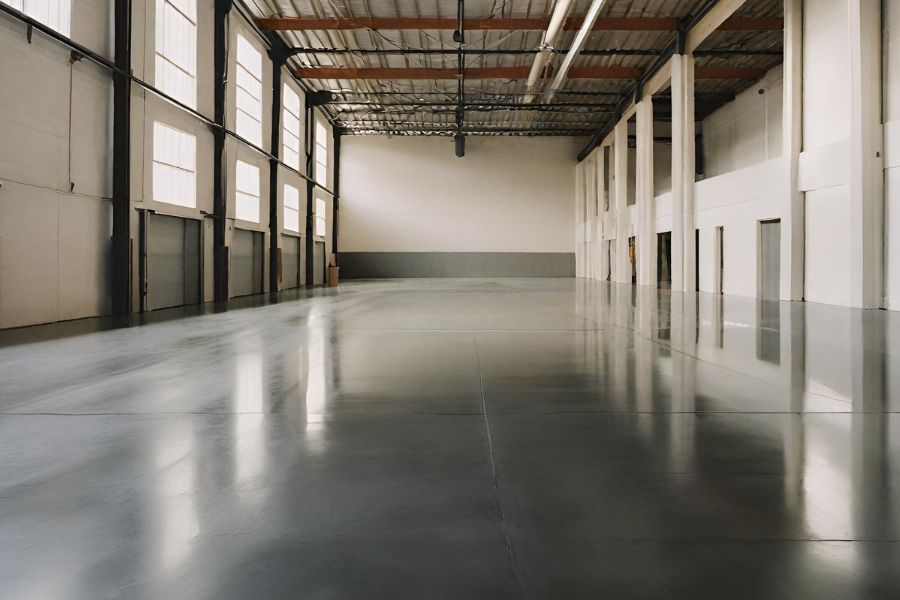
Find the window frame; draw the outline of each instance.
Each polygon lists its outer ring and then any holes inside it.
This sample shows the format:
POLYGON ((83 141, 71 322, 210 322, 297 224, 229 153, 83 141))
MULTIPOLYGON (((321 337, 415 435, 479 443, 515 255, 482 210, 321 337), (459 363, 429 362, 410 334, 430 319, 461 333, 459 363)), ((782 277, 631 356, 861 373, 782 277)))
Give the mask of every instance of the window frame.
POLYGON ((302 146, 302 105, 300 101, 300 95, 285 81, 282 91, 282 162, 299 172, 301 166, 302 146), (290 107, 286 99, 290 96, 296 97, 296 114, 290 107), (296 123, 296 133, 290 130, 289 124, 296 123), (295 161, 289 159, 289 152, 297 157, 295 161), (296 141, 290 144, 288 142, 289 138, 296 141))
POLYGON ((261 184, 260 175, 261 171, 259 167, 252 163, 244 161, 239 158, 235 160, 235 187, 234 191, 235 209, 235 220, 253 223, 260 224, 261 220, 260 216, 261 208, 261 184), (255 218, 248 218, 240 212, 240 201, 243 197, 245 199, 254 198, 256 207, 255 218), (252 169, 255 173, 255 190, 241 188, 242 181, 241 170, 252 169))
POLYGON ((316 197, 314 217, 314 230, 313 232, 315 237, 323 239, 327 237, 327 202, 324 198, 316 197), (322 233, 320 233, 319 226, 321 222, 322 233), (321 206, 323 210, 319 211, 321 206))
MULTIPOLYGON (((258 147, 262 147, 263 113, 263 67, 262 52, 254 45, 241 32, 237 32, 235 47, 235 133, 258 147), (256 114, 249 113, 249 107, 242 107, 242 91, 256 106, 256 114), (256 64, 251 64, 246 60, 242 61, 242 53, 246 54, 247 50, 254 53, 253 60, 256 64), (241 114, 254 123, 252 131, 246 129, 247 121, 241 119, 241 114), (249 89, 251 84, 256 89, 249 89), (247 75, 242 77, 242 72, 247 75), (258 75, 254 71, 258 71, 258 75)), ((250 58, 246 55, 244 59, 250 58)))
POLYGON ((300 227, 301 223, 300 216, 300 189, 288 183, 284 183, 282 191, 283 225, 283 230, 299 234, 301 233, 300 227), (292 228, 288 226, 288 213, 296 213, 296 228, 292 228), (294 191, 290 195, 296 194, 296 207, 288 206, 289 189, 294 191))
MULTIPOLYGON (((197 136, 172 126, 162 121, 153 121, 151 157, 151 191, 150 195, 153 201, 175 206, 191 209, 197 209, 197 136), (156 195, 163 193, 157 177, 166 172, 170 172, 172 170, 189 175, 191 182, 190 203, 182 202, 174 202, 170 199, 162 199, 156 195), (192 146, 192 153, 188 152, 185 156, 189 156, 193 165, 181 164, 177 157, 163 157, 157 158, 157 152, 162 153, 164 149, 158 136, 158 127, 160 131, 164 129, 174 132, 175 136, 182 138, 175 141, 179 144, 188 143, 192 146)), ((185 151, 185 148, 179 147, 178 151, 185 151)))
POLYGON ((42 23, 66 37, 71 38, 71 29, 73 9, 72 0, 0 0, 4 4, 42 23), (39 3, 46 6, 39 7, 47 9, 44 14, 36 10, 33 5, 39 3), (56 8, 55 20, 51 14, 51 8, 54 4, 56 8))
POLYGON ((330 147, 327 126, 323 121, 321 116, 317 115, 315 119, 316 122, 314 140, 314 153, 313 157, 314 165, 314 178, 316 182, 328 189, 330 176, 329 169, 329 155, 330 147), (319 174, 319 168, 322 167, 324 177, 320 181, 319 174), (319 160, 320 149, 324 155, 324 162, 319 160), (320 136, 320 132, 326 134, 320 136), (320 137, 325 139, 320 141, 320 137))
MULTIPOLYGON (((156 0, 156 28, 154 40, 154 83, 162 91, 191 108, 197 109, 197 69, 198 27, 197 0, 156 0), (165 12, 167 5, 190 25, 188 40, 181 40, 181 44, 176 42, 176 46, 183 45, 190 48, 187 65, 179 63, 178 57, 169 55, 161 45, 165 46, 166 27, 165 12), (163 78, 159 62, 162 61, 190 79, 190 92, 185 96, 180 89, 170 88, 163 78), (186 3, 191 9, 187 12, 193 12, 193 16, 187 13, 180 4, 186 3)), ((176 31, 169 34, 175 35, 176 31)))

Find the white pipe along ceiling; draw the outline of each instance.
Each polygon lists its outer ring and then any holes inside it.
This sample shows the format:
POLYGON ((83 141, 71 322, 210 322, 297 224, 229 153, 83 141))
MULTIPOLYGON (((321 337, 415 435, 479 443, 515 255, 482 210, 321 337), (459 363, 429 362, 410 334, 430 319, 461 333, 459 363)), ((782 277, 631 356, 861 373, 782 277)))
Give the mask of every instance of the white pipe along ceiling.
POLYGON ((542 72, 553 51, 553 45, 564 24, 572 5, 572 0, 558 0, 554 7, 550 22, 541 43, 540 52, 536 55, 530 71, 526 86, 527 94, 524 99, 524 103, 529 103, 534 99, 536 86, 542 72))
POLYGON ((548 91, 546 101, 550 102, 565 83, 568 72, 572 64, 584 47, 591 33, 602 8, 606 4, 606 0, 593 0, 588 12, 581 26, 548 91))

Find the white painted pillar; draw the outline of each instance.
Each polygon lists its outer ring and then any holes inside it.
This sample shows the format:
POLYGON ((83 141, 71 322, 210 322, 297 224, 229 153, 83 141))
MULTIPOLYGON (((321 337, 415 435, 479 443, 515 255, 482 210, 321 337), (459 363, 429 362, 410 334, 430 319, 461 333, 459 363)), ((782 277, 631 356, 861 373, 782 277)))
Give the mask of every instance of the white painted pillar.
POLYGON ((596 174, 595 187, 596 192, 595 203, 595 211, 596 215, 595 220, 594 239, 594 263, 595 267, 594 278, 598 280, 603 279, 607 268, 604 247, 603 223, 604 221, 604 204, 603 200, 605 195, 604 160, 605 148, 600 146, 595 153, 594 157, 596 174))
POLYGON ((692 54, 682 56, 683 70, 683 85, 682 112, 684 116, 682 138, 682 156, 683 224, 684 236, 683 243, 684 285, 683 289, 687 291, 696 291, 696 263, 697 257, 695 237, 696 219, 695 204, 696 156, 695 94, 694 59, 692 54))
POLYGON ((672 248, 671 253, 672 291, 676 292, 685 291, 684 273, 685 261, 684 255, 685 251, 684 245, 687 233, 684 226, 684 191, 683 187, 684 173, 682 164, 684 149, 684 72, 683 55, 675 54, 671 60, 671 183, 672 209, 672 248))
POLYGON ((673 211, 672 246, 673 291, 695 291, 696 275, 695 225, 694 202, 695 164, 695 137, 693 55, 676 55, 672 57, 671 82, 672 110, 672 189, 673 211))
POLYGON ((627 119, 622 119, 616 126, 614 132, 614 146, 613 167, 615 174, 615 226, 616 234, 615 245, 616 249, 615 258, 614 281, 622 283, 631 283, 631 273, 628 252, 627 209, 627 178, 628 140, 627 119))
POLYGON ((783 71, 783 153, 786 172, 786 199, 788 204, 783 211, 781 249, 782 262, 780 290, 781 300, 802 301, 804 292, 805 235, 805 193, 799 190, 799 159, 802 148, 802 109, 803 41, 802 12, 803 0, 784 0, 784 48, 783 71))
POLYGON ((883 303, 884 255, 883 244, 884 211, 883 176, 883 128, 881 123, 882 103, 882 39, 881 2, 873 0, 848 0, 848 21, 850 37, 851 145, 850 180, 851 224, 851 305, 860 308, 880 308, 883 303))
POLYGON ((657 281, 657 244, 655 228, 655 208, 653 178, 653 111, 651 98, 647 96, 636 104, 636 200, 638 215, 637 249, 638 255, 638 285, 657 286, 657 281))
POLYGON ((583 277, 584 266, 583 247, 583 233, 584 229, 583 220, 583 203, 584 199, 583 186, 584 178, 583 174, 584 168, 583 162, 576 165, 575 174, 576 179, 575 186, 575 244, 576 266, 576 277, 583 277))

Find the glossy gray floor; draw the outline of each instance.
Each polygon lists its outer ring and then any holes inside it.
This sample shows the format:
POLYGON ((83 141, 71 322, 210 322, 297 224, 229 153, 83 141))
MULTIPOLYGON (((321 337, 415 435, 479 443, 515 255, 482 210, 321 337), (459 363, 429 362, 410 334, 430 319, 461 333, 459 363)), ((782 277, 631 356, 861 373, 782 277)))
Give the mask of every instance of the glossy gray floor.
POLYGON ((897 314, 706 295, 694 297, 579 280, 421 280, 347 284, 294 301, 0 348, 0 598, 684 598, 822 599, 900 598, 900 321, 897 314))

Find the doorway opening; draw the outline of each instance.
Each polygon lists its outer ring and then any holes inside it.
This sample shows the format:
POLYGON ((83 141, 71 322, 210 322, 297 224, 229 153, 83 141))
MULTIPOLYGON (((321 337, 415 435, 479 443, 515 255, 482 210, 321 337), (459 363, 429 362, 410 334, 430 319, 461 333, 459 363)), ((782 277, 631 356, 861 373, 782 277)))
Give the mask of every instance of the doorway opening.
POLYGON ((695 279, 695 284, 694 291, 699 293, 700 289, 700 230, 695 228, 695 273, 694 271, 695 279))
POLYGON ((201 297, 202 267, 200 257, 200 249, 202 245, 200 222, 192 219, 156 214, 149 211, 143 211, 140 220, 142 261, 140 273, 141 281, 141 310, 151 310, 200 303, 201 297))
POLYGON ((724 226, 717 226, 715 232, 716 232, 715 237, 715 265, 716 269, 715 274, 715 292, 718 294, 723 294, 724 284, 723 286, 724 276, 724 226))
POLYGON ((630 236, 628 239, 628 250, 629 260, 631 267, 631 281, 632 285, 636 285, 637 280, 636 259, 637 258, 636 251, 636 245, 635 236, 630 236))
POLYGON ((759 298, 763 300, 777 301, 780 297, 780 224, 780 219, 759 221, 759 298))
POLYGON ((605 281, 612 281, 612 275, 614 267, 615 251, 614 240, 605 240, 606 250, 606 266, 605 281))
POLYGON ((657 233, 657 271, 658 287, 661 289, 671 289, 672 285, 671 258, 671 242, 672 234, 670 230, 669 232, 661 232, 657 233))
POLYGON ((235 228, 232 233, 231 256, 231 271, 230 275, 231 297, 237 297, 262 293, 263 289, 264 263, 264 236, 263 232, 235 228))

